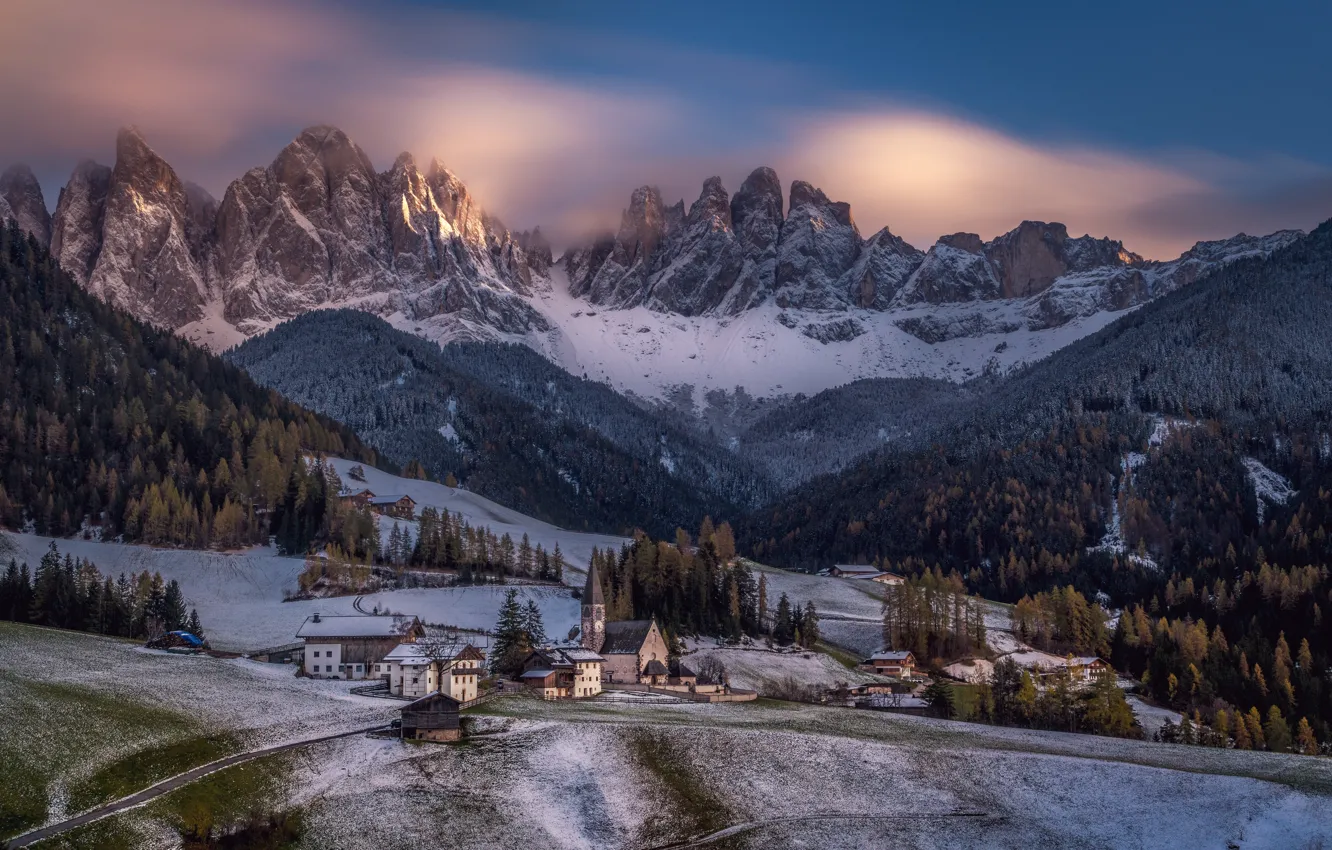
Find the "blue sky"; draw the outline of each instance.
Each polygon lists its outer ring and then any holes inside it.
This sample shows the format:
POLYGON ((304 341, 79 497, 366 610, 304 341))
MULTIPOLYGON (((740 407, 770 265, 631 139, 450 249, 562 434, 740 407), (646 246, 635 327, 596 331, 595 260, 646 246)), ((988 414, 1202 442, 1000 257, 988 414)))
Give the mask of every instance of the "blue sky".
MULTIPOLYGON (((1018 133, 1147 149, 1199 147, 1237 155, 1284 154, 1332 164, 1332 4, 1312 2, 1243 2, 997 3, 993 2, 733 3, 681 0, 668 3, 582 2, 416 3, 422 7, 462 9, 552 28, 801 68, 828 88, 790 92, 793 104, 808 105, 822 96, 887 98, 942 108, 1018 133)), ((634 69, 552 43, 548 53, 529 56, 533 66, 562 73, 635 74, 634 69)), ((653 63, 644 76, 670 73, 653 63)))
POLYGON ((249 167, 266 164, 306 124, 331 122, 346 129, 383 169, 404 149, 424 163, 436 155, 514 228, 540 224, 565 244, 614 224, 632 188, 648 182, 689 203, 712 173, 733 190, 756 165, 774 165, 784 182, 805 178, 850 204, 863 233, 887 226, 924 248, 943 233, 966 229, 990 238, 1027 218, 1064 221, 1075 234, 1111 235, 1147 256, 1173 255, 1199 239, 1314 225, 1332 215, 1332 68, 1326 41, 1332 30, 1332 3, 1112 3, 1108 4, 592 2, 440 3, 412 0, 378 4, 322 3, 311 0, 116 0, 15 0, 9 26, 0 33, 0 111, 13 119, 0 139, 0 162, 28 160, 38 172, 51 203, 75 161, 86 156, 112 162, 115 128, 133 122, 181 174, 220 196, 249 167))

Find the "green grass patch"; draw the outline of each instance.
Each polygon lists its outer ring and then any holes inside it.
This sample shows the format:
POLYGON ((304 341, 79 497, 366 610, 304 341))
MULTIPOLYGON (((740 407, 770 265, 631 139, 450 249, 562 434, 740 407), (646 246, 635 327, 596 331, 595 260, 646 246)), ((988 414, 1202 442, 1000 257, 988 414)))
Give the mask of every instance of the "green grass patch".
POLYGON ((192 768, 212 762, 238 750, 238 743, 231 736, 202 736, 188 738, 142 749, 108 764, 70 788, 71 810, 83 811, 123 797, 192 768))
POLYGON ((665 810, 670 812, 670 818, 650 818, 643 826, 640 841, 655 842, 683 839, 712 832, 725 827, 730 821, 730 813, 724 801, 712 792, 688 758, 663 731, 649 727, 634 730, 629 737, 630 750, 636 762, 654 776, 656 786, 665 799, 665 810))
MULTIPOLYGON (((98 691, 96 682, 58 682, 37 680, 26 675, 22 665, 0 663, 0 805, 0 839, 10 838, 46 822, 56 783, 65 783, 69 798, 64 810, 70 816, 146 786, 160 778, 219 757, 235 743, 200 738, 205 731, 195 718, 145 702, 135 696, 98 691)), ((74 650, 77 656, 97 658, 96 648, 110 644, 108 638, 0 622, 0 645, 29 646, 60 657, 74 650)))
POLYGON ((859 657, 847 650, 822 640, 816 644, 816 649, 828 655, 845 667, 850 670, 856 670, 862 660, 859 657))

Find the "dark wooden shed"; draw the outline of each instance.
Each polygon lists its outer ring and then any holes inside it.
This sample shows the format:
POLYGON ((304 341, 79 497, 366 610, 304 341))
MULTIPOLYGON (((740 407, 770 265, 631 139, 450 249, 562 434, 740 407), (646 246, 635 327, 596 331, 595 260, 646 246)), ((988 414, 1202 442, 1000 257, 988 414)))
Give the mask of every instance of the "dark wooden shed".
POLYGON ((402 737, 408 739, 443 742, 460 740, 461 735, 459 716, 460 702, 445 694, 437 691, 404 706, 401 710, 402 715, 401 728, 402 737))

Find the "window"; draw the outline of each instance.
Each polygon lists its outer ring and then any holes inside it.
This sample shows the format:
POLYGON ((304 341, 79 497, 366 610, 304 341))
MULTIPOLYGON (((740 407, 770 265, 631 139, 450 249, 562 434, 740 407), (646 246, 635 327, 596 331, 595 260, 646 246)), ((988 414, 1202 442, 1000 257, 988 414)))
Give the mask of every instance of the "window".
POLYGON ((320 653, 316 650, 313 654, 313 657, 317 658, 320 657, 320 653))

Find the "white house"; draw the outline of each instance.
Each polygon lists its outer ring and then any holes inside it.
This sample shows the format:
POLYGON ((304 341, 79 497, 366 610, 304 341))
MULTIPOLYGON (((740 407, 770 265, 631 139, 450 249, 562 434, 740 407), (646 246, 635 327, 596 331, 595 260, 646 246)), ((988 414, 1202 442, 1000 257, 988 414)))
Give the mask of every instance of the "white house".
POLYGON ((422 631, 419 620, 397 616, 345 615, 322 615, 316 612, 301 625, 296 636, 305 642, 303 665, 305 672, 312 677, 330 679, 358 679, 377 678, 380 674, 373 669, 376 663, 395 646, 404 641, 414 640, 422 631))
POLYGON ((398 645, 376 664, 376 675, 387 677, 391 694, 406 697, 421 697, 438 691, 462 703, 475 699, 478 694, 479 682, 483 675, 484 655, 472 645, 459 642, 450 646, 435 646, 426 641, 422 643, 406 643, 398 645))

